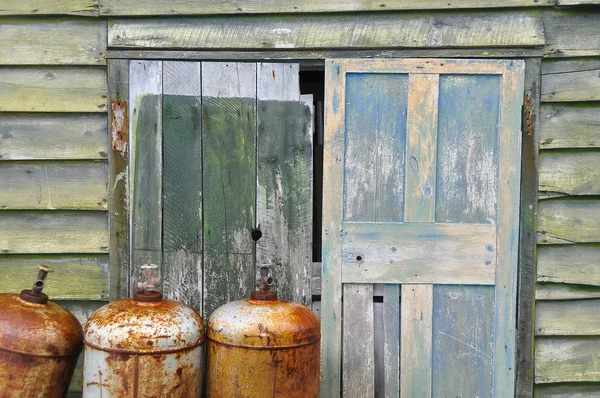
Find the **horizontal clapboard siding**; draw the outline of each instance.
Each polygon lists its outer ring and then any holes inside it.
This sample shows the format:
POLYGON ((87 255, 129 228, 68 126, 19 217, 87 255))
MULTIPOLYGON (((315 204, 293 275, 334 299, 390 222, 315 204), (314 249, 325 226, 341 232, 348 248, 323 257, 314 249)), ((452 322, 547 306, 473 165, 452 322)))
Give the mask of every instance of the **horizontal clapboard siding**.
MULTIPOLYGON (((542 101, 547 102, 600 101, 600 59, 595 58, 587 59, 548 61, 542 63, 542 101)), ((600 19, 597 21, 600 27, 600 19)))
POLYGON ((536 306, 536 319, 535 334, 539 336, 563 336, 578 335, 595 336, 600 335, 600 318, 597 314, 600 307, 600 300, 596 299, 588 300, 554 301, 547 301, 539 302, 536 306))
POLYGON ((582 285, 559 283, 539 283, 536 287, 536 300, 578 300, 592 298, 600 298, 600 287, 596 286, 582 285))
POLYGON ((55 19, 41 18, 26 18, 22 17, 14 18, 5 17, 0 19, 1 32, 0 37, 0 64, 5 65, 100 65, 105 63, 104 54, 106 47, 106 21, 101 19, 83 18, 59 18, 55 19))
POLYGON ((597 265, 600 258, 600 245, 579 245, 551 245, 538 247, 537 256, 537 266, 538 282, 544 282, 561 283, 595 285, 600 287, 600 266, 597 265))
POLYGON ((552 199, 539 202, 538 210, 538 244, 571 244, 579 242, 584 243, 589 243, 600 242, 600 205, 600 199, 581 199, 552 199))
POLYGON ((500 13, 478 12, 444 13, 375 13, 304 16, 221 16, 211 17, 154 19, 110 19, 109 24, 108 42, 110 47, 119 48, 172 49, 285 49, 352 48, 398 48, 491 47, 522 47, 543 46, 544 40, 541 17, 529 13, 508 11, 500 13))
POLYGON ((600 383, 586 384, 583 385, 575 383, 563 383, 556 385, 541 385, 536 388, 534 398, 591 398, 600 396, 600 383))
POLYGON ((404 0, 370 1, 353 0, 339 1, 303 0, 291 2, 276 0, 263 0, 259 1, 245 0, 230 1, 212 0, 197 2, 191 2, 187 0, 175 0, 167 2, 163 0, 100 0, 100 15, 118 16, 186 15, 235 14, 294 13, 310 13, 333 12, 400 10, 447 9, 512 7, 533 7, 554 5, 554 0, 508 0, 500 2, 492 0, 463 0, 459 1, 433 0, 425 2, 414 0, 404 0))
POLYGON ((544 25, 544 30, 546 39, 545 54, 548 57, 564 57, 595 56, 600 55, 600 33, 598 27, 600 24, 600 13, 595 9, 584 9, 576 10, 557 10, 547 11, 543 13, 544 25))
POLYGON ((0 68, 0 91, 3 99, 0 103, 0 112, 106 112, 107 92, 106 69, 85 67, 73 68, 58 67, 48 68, 27 68, 22 67, 18 68, 0 68))
POLYGON ((536 383, 582 382, 596 382, 600 381, 600 337, 537 337, 535 345, 535 377, 536 383))
POLYGON ((573 195, 600 195, 600 151, 541 151, 539 158, 539 185, 540 195, 544 197, 550 196, 573 195))
POLYGON ((540 149, 588 148, 600 148, 600 102, 594 102, 592 103, 573 103, 545 104, 541 107, 540 122, 541 128, 540 145, 540 149))
POLYGON ((0 4, 0 15, 24 15, 28 16, 49 15, 67 15, 92 16, 98 16, 98 0, 3 0, 0 4))

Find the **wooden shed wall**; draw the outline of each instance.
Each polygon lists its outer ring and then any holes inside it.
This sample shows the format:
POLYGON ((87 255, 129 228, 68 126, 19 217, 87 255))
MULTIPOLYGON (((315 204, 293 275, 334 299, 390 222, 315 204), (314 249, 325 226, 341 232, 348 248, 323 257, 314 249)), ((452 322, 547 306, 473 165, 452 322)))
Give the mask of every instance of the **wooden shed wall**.
MULTIPOLYGON (((347 46, 382 55, 404 55, 402 48, 438 48, 437 56, 479 56, 518 55, 523 49, 543 48, 540 129, 537 275, 535 341, 535 395, 539 397, 596 396, 600 395, 600 265, 600 28, 600 0, 513 0, 502 2, 487 0, 431 1, 423 11, 424 2, 408 0, 322 2, 318 0, 304 0, 292 3, 272 0, 223 2, 219 0, 202 2, 147 0, 5 0, 0 7, 0 182, 0 265, 3 275, 0 291, 17 291, 33 282, 35 263, 46 262, 55 268, 47 287, 48 294, 74 311, 82 321, 108 298, 107 135, 107 91, 105 50, 177 50, 196 51, 199 56, 214 47, 240 46, 225 39, 231 34, 260 41, 242 45, 246 49, 277 51, 292 47, 312 50, 317 58, 343 37, 347 46), (362 34, 371 25, 395 28, 393 36, 385 29, 375 32, 377 37, 362 34), (209 24, 217 17, 222 23, 233 17, 235 25, 209 24), (161 33, 149 39, 147 30, 161 33), (229 31, 220 30, 219 26, 231 26, 229 31), (275 13, 272 17, 252 14, 275 13), (323 26, 338 26, 324 31, 323 26)), ((80 389, 80 378, 74 377, 73 390, 80 389)))

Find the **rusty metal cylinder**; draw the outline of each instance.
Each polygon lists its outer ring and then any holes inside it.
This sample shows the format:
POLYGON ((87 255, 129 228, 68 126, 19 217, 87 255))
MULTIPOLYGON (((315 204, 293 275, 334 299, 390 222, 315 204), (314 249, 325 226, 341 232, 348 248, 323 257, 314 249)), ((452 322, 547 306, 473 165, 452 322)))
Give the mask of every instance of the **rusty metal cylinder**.
POLYGON ((106 305, 91 315, 85 327, 85 342, 83 380, 83 397, 152 397, 189 398, 200 397, 202 388, 204 325, 201 317, 194 309, 182 303, 162 298, 162 293, 147 287, 147 282, 140 284, 142 289, 135 293, 133 299, 119 300, 106 305))
POLYGON ((207 398, 226 397, 264 398, 268 397, 303 398, 319 397, 319 377, 320 323, 318 318, 306 307, 284 300, 279 300, 274 292, 257 292, 252 293, 251 298, 231 302, 217 309, 209 318, 207 334, 207 398))
POLYGON ((48 296, 42 292, 45 277, 50 268, 41 265, 37 280, 31 290, 24 290, 19 294, 0 294, 0 397, 42 397, 47 398, 62 397, 66 394, 79 355, 83 344, 83 331, 81 325, 72 313, 48 300, 48 296))

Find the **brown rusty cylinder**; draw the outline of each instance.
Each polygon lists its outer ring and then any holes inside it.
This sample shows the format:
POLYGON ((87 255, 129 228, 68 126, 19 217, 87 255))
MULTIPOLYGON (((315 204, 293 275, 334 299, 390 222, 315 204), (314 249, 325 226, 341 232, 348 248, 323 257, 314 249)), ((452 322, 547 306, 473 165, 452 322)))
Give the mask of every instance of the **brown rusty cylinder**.
POLYGON ((310 398, 319 396, 319 374, 320 326, 319 319, 306 307, 284 300, 278 300, 276 293, 265 291, 252 292, 251 298, 232 302, 218 308, 209 318, 207 336, 207 398, 226 397, 261 397, 310 398))
POLYGON ((137 292, 132 299, 123 299, 109 303, 91 315, 85 327, 85 341, 83 383, 83 397, 153 397, 188 398, 201 397, 202 387, 204 325, 201 317, 194 309, 179 302, 162 298, 161 293, 156 291, 137 292))
POLYGON ((83 331, 81 325, 74 315, 62 307, 48 300, 48 296, 41 292, 47 268, 39 268, 42 275, 31 290, 25 290, 18 294, 0 294, 0 397, 42 397, 46 398, 63 397, 67 392, 77 360, 83 345, 83 331))

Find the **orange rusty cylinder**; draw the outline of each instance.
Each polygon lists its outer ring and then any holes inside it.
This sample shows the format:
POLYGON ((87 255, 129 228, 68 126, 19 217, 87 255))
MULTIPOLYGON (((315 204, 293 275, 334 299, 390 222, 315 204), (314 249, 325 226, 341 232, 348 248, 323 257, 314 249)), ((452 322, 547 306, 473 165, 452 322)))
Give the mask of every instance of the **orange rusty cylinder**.
POLYGON ((83 342, 83 331, 80 323, 69 311, 48 300, 48 296, 42 292, 45 276, 52 269, 40 265, 38 278, 32 290, 24 290, 20 294, 0 294, 0 397, 42 397, 47 398, 62 397, 66 394, 83 342))
POLYGON ((201 317, 194 309, 182 303, 162 298, 162 294, 154 289, 159 280, 154 274, 155 266, 144 265, 147 281, 141 284, 132 299, 122 299, 106 305, 91 315, 85 327, 85 344, 83 378, 83 397, 155 397, 186 398, 201 397, 202 387, 204 325, 201 317))
POLYGON ((222 306, 211 315, 208 322, 207 369, 207 398, 225 397, 261 397, 310 398, 319 396, 319 377, 320 323, 318 318, 306 307, 284 300, 278 300, 276 293, 262 290, 251 293, 251 298, 235 301, 222 306))

